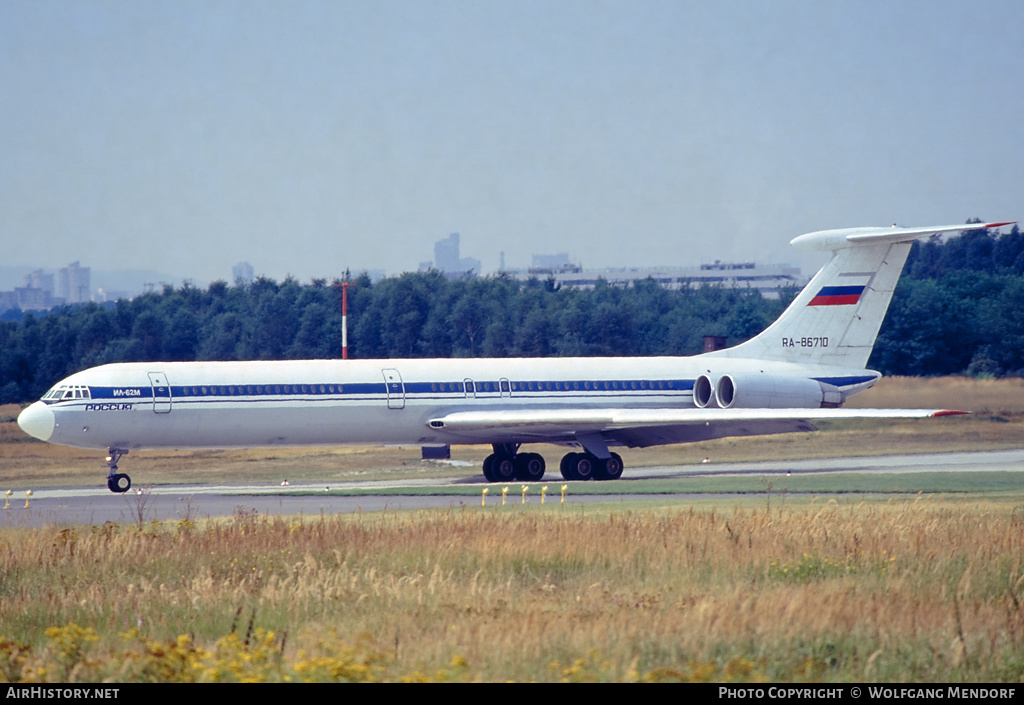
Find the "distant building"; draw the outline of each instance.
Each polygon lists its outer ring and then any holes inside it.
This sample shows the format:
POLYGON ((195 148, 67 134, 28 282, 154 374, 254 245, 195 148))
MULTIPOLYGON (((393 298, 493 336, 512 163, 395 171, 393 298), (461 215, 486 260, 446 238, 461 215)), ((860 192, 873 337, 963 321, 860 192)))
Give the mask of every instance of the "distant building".
POLYGON ((53 296, 54 288, 54 275, 45 273, 42 269, 38 269, 25 276, 25 287, 17 287, 11 292, 3 292, 0 296, 0 309, 6 310, 17 308, 23 311, 34 311, 47 310, 61 303, 61 299, 57 299, 53 296))
POLYGON ((34 311, 47 310, 56 304, 48 293, 40 289, 29 287, 16 287, 13 291, 5 292, 0 292, 0 313, 13 309, 19 309, 23 311, 34 311))
POLYGON ((577 272, 581 271, 581 266, 571 263, 568 253, 559 253, 551 255, 533 255, 532 260, 532 264, 529 270, 530 274, 549 274, 565 272, 577 272))
POLYGON ((232 267, 233 281, 237 284, 250 284, 255 280, 253 267, 247 262, 240 262, 232 267))
POLYGON ((481 261, 474 258, 464 258, 460 256, 460 235, 454 232, 447 238, 435 243, 434 250, 435 257, 433 262, 422 262, 420 266, 421 272, 433 268, 450 275, 459 275, 463 276, 479 274, 481 270, 481 261))
POLYGON ((54 275, 45 273, 42 269, 38 269, 25 276, 25 283, 26 287, 42 290, 52 297, 54 292, 54 275))
POLYGON ((460 237, 458 233, 452 233, 447 239, 436 242, 434 246, 434 261, 436 268, 442 271, 458 271, 460 268, 460 237))
MULTIPOLYGON (((25 287, 15 287, 12 291, 0 292, 0 312, 15 309, 26 311, 45 311, 66 302, 66 295, 54 296, 54 276, 39 269, 33 271, 24 277, 25 287)), ((76 286, 76 294, 81 297, 74 302, 90 300, 89 268, 80 268, 77 262, 62 271, 61 285, 65 287, 76 286)))
POLYGON ((119 300, 130 300, 131 297, 127 291, 121 290, 107 290, 101 287, 97 289, 94 299, 97 303, 104 303, 115 302, 119 300))
POLYGON ((534 266, 525 272, 521 270, 510 273, 521 280, 533 277, 554 279, 555 285, 582 288, 593 288, 598 280, 603 280, 614 286, 627 286, 632 283, 650 278, 665 288, 673 289, 694 288, 708 284, 734 288, 756 288, 765 298, 778 298, 782 290, 793 287, 799 288, 806 284, 799 268, 784 264, 778 265, 764 265, 753 262, 725 263, 719 261, 694 267, 660 267, 585 269, 571 263, 567 256, 559 255, 540 256, 534 255, 534 266), (554 266, 537 267, 540 263, 554 266))
POLYGON ((59 305, 62 301, 53 297, 50 291, 32 286, 16 287, 13 291, 5 292, 0 292, 0 313, 13 309, 19 309, 23 311, 44 311, 59 305))
POLYGON ((58 271, 57 277, 57 296, 67 304, 87 302, 91 300, 91 292, 90 283, 92 270, 88 267, 81 267, 77 261, 58 271))
POLYGON ((29 287, 15 288, 14 292, 18 302, 18 308, 24 311, 31 310, 47 310, 53 306, 52 298, 45 290, 29 287))

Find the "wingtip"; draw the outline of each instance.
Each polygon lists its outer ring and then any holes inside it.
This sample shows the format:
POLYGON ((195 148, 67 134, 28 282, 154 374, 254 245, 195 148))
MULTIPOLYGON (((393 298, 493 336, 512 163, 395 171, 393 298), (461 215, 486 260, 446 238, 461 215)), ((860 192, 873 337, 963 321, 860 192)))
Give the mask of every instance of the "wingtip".
POLYGON ((933 418, 949 416, 968 415, 972 412, 960 410, 939 410, 931 414, 932 419, 933 418))

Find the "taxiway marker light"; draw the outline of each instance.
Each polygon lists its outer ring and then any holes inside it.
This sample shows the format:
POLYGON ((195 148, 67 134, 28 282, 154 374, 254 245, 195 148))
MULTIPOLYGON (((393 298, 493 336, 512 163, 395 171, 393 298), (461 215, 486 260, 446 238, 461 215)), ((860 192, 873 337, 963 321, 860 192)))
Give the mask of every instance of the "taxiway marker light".
POLYGON ((561 487, 561 503, 563 503, 564 505, 565 493, 568 485, 564 484, 561 487))
POLYGON ((9 509, 10 495, 11 497, 12 491, 13 490, 7 490, 6 493, 4 510, 9 509))
POLYGON ((482 491, 482 497, 481 506, 485 506, 485 501, 487 493, 489 488, 485 487, 484 487, 482 491))
POLYGON ((502 506, 505 506, 506 500, 506 496, 509 488, 507 486, 502 488, 502 506))
POLYGON ((548 491, 548 486, 543 486, 541 491, 542 493, 542 506, 545 502, 545 496, 547 489, 548 491))
POLYGON ((526 504, 526 495, 529 488, 528 485, 523 485, 522 488, 522 504, 526 504))
POLYGON ((25 508, 29 508, 30 504, 29 503, 30 498, 32 494, 32 490, 28 489, 30 490, 26 490, 26 493, 25 508))

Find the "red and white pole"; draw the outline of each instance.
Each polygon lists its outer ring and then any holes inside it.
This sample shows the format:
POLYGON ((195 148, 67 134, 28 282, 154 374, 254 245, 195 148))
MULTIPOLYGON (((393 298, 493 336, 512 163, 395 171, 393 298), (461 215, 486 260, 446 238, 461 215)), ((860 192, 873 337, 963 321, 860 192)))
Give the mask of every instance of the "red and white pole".
POLYGON ((343 292, 342 301, 342 359, 347 361, 348 357, 347 328, 347 294, 348 282, 346 281, 342 283, 343 292))

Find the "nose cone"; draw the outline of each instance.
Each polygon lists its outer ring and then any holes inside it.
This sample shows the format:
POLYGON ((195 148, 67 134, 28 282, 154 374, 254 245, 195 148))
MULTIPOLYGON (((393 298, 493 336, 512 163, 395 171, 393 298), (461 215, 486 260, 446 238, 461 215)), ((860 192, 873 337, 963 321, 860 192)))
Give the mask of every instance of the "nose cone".
POLYGON ((48 441, 53 433, 55 422, 54 414, 48 406, 41 402, 35 402, 21 412, 18 418, 18 425, 28 434, 40 440, 48 441))

